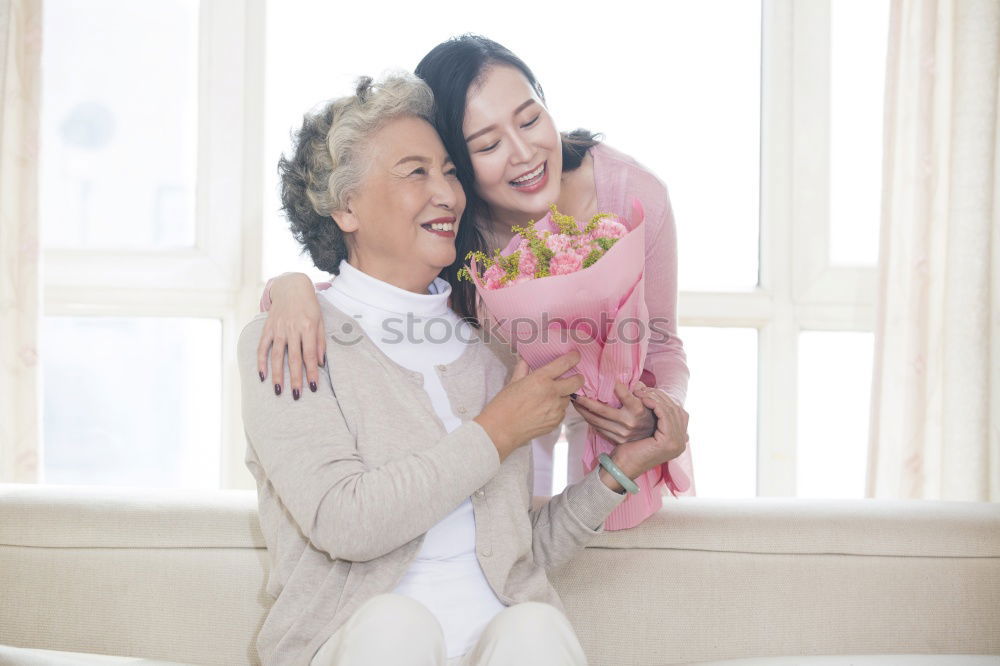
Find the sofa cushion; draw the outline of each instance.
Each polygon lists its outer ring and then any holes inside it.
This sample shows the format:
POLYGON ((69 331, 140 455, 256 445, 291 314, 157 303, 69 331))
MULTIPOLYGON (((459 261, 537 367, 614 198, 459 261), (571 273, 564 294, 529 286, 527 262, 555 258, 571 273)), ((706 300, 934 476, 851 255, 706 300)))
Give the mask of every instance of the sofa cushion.
MULTIPOLYGON (((944 664, 951 666, 1000 666, 1000 656, 978 655, 845 655, 841 656, 769 657, 689 663, 682 666, 940 666, 944 664)), ((175 662, 74 652, 9 647, 0 645, 0 666, 193 666, 175 662)))
POLYGON ((931 655, 895 654, 891 655, 848 655, 826 656, 792 656, 736 659, 717 661, 689 663, 684 666, 997 666, 1000 662, 1000 656, 982 655, 935 654, 931 655))
POLYGON ((0 666, 186 666, 179 662, 175 662, 129 657, 114 656, 76 652, 23 648, 0 645, 0 666))

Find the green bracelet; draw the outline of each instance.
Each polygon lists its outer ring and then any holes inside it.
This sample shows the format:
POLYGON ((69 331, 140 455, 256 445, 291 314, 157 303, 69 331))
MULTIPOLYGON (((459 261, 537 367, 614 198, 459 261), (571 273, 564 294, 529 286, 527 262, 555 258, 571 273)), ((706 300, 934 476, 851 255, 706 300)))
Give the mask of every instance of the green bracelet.
POLYGON ((635 494, 639 493, 639 486, 623 472, 605 452, 598 456, 600 464, 629 494, 635 494))

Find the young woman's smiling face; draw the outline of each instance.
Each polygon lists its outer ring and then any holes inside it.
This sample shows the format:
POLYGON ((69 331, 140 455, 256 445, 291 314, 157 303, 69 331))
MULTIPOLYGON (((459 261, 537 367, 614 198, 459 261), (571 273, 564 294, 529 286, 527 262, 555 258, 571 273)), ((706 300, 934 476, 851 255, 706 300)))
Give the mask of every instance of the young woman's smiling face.
POLYGON ((489 204, 497 223, 526 224, 529 218, 537 219, 545 214, 549 205, 557 201, 561 187, 562 165, 561 137, 537 93, 518 69, 504 65, 494 65, 485 71, 479 82, 469 89, 464 118, 463 129, 475 174, 476 192, 489 204))

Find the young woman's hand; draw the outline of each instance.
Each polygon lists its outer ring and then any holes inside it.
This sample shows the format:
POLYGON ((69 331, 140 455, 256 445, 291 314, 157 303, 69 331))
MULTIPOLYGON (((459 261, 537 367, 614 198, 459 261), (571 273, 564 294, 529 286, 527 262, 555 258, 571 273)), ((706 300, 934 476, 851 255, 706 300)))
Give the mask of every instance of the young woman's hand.
MULTIPOLYGON (((599 401, 580 396, 574 400, 574 407, 581 417, 600 434, 613 443, 617 444, 649 438, 656 432, 656 419, 653 409, 644 405, 641 399, 620 382, 616 382, 615 394, 622 403, 622 408, 614 408, 599 401)), ((636 382, 635 391, 647 388, 642 382, 636 382)))
POLYGON ((268 354, 270 358, 270 367, 278 369, 279 374, 273 376, 275 394, 280 396, 285 379, 282 372, 284 356, 287 349, 290 372, 290 382, 293 398, 298 400, 302 390, 302 371, 304 362, 310 389, 315 392, 318 380, 318 367, 323 365, 326 349, 325 330, 314 286, 309 277, 301 273, 286 273, 274 279, 270 287, 271 305, 258 348, 258 367, 260 379, 264 381, 268 374, 268 354))
POLYGON ((490 436, 497 448, 501 462, 508 455, 534 438, 550 432, 562 422, 571 395, 582 388, 584 381, 583 375, 578 373, 563 379, 558 378, 580 362, 580 353, 574 350, 533 371, 529 370, 527 363, 520 358, 509 382, 484 408, 474 420, 482 426, 490 436))

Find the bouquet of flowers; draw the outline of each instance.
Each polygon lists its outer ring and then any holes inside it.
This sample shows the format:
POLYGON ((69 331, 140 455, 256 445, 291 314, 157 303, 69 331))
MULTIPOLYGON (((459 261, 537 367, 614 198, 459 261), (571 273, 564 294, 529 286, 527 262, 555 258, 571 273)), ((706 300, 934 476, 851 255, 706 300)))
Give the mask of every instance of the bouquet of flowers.
MULTIPOLYGON (((514 227, 517 236, 505 250, 496 250, 492 258, 481 252, 471 252, 466 258, 483 264, 485 271, 476 284, 487 290, 493 290, 543 277, 571 274, 591 266, 614 246, 616 242, 628 233, 628 229, 617 216, 609 213, 598 213, 582 230, 572 216, 561 215, 553 204, 549 214, 538 222, 530 222, 527 227, 514 227), (554 226, 558 231, 549 230, 554 226), (540 234, 539 227, 545 229, 540 234)), ((459 270, 459 278, 472 279, 469 267, 459 270)))
MULTIPOLYGON (((465 258, 471 261, 458 277, 473 280, 488 312, 517 353, 534 369, 576 348, 582 354, 579 364, 566 375, 580 372, 586 379, 581 394, 616 408, 622 407, 614 392, 616 380, 632 388, 642 375, 649 338, 648 312, 644 295, 645 244, 642 205, 634 200, 632 222, 608 213, 599 214, 584 225, 557 211, 554 205, 545 217, 524 227, 514 227, 516 234, 506 248, 496 251, 492 257, 474 251, 465 258)), ((663 506, 659 486, 667 470, 654 468, 635 480, 641 492, 629 496, 604 522, 607 530, 624 529, 635 526, 663 506)), ((601 453, 611 453, 615 445, 590 428, 582 466, 585 473, 594 469, 601 453)), ((655 378, 642 377, 646 385, 655 385, 655 378)))

